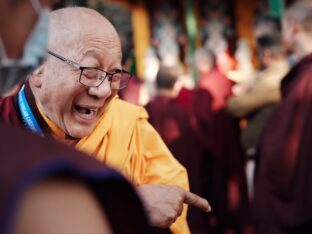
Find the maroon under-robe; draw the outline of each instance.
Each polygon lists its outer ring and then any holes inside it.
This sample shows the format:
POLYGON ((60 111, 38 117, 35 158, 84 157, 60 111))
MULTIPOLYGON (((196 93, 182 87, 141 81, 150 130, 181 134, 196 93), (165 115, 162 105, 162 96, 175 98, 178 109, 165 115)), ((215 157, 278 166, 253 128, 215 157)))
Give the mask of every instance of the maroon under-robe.
POLYGON ((136 76, 135 76, 130 79, 128 84, 127 87, 119 91, 119 94, 120 98, 128 102, 136 105, 140 105, 140 95, 141 89, 142 89, 144 84, 142 80, 136 76))
POLYGON ((282 100, 279 106, 270 119, 264 130, 260 140, 257 158, 257 164, 255 182, 255 215, 258 233, 273 234, 305 234, 312 233, 312 54, 302 59, 297 65, 296 64, 283 80, 281 88, 282 94, 282 100))
MULTIPOLYGON (((6 123, 11 125, 25 127, 26 129, 26 124, 25 124, 20 112, 18 105, 18 94, 17 94, 13 96, 10 96, 0 99, 0 120, 1 120, 6 123)), ((25 83, 25 96, 28 103, 35 118, 44 134, 44 136, 52 137, 52 132, 47 124, 41 115, 36 105, 35 99, 30 88, 29 82, 27 80, 25 83)))

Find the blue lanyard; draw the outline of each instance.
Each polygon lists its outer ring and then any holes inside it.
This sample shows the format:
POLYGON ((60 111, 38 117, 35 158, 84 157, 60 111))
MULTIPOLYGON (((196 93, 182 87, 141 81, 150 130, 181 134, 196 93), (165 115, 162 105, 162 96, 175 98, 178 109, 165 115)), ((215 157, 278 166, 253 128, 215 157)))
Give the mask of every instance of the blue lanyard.
POLYGON ((19 92, 18 95, 18 103, 21 115, 27 127, 28 128, 32 131, 42 136, 44 135, 41 128, 40 127, 32 112, 25 96, 24 85, 19 92))

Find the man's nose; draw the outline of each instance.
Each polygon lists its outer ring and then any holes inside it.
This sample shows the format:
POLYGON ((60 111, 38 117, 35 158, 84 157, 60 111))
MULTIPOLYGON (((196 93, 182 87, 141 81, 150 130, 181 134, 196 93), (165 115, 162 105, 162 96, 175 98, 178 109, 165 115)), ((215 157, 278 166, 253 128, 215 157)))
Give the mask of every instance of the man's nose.
POLYGON ((111 90, 110 83, 108 80, 109 79, 105 79, 102 84, 97 87, 89 87, 88 92, 89 95, 94 96, 100 99, 106 98, 110 96, 112 92, 111 90))

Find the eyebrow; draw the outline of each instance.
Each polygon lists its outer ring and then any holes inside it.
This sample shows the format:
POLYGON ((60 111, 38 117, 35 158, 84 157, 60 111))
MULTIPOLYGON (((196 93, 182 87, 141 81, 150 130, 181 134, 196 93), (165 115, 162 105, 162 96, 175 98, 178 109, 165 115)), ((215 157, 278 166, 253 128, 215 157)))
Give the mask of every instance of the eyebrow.
MULTIPOLYGON (((90 56, 94 57, 98 60, 100 64, 98 64, 102 67, 99 67, 100 69, 105 70, 103 67, 103 63, 101 62, 101 58, 100 54, 93 50, 90 50, 86 51, 84 54, 83 52, 83 57, 87 57, 90 56)), ((106 72, 112 73, 117 72, 122 70, 122 68, 114 68, 109 70, 106 72)))

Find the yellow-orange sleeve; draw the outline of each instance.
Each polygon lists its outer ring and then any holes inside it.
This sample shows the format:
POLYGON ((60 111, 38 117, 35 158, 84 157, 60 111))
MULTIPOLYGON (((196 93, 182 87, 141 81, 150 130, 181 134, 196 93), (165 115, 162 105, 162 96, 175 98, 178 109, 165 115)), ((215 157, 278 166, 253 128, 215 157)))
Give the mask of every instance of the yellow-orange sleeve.
MULTIPOLYGON (((189 185, 187 173, 186 169, 176 160, 167 147, 155 129, 148 122, 146 118, 138 120, 137 127, 137 138, 141 139, 137 143, 137 148, 142 152, 146 166, 145 167, 144 176, 143 174, 141 184, 154 184, 175 185, 180 187, 189 191, 189 185)), ((186 234, 190 233, 186 218, 187 210, 187 205, 185 205, 181 216, 177 219, 175 223, 171 225, 170 230, 175 234, 186 234)))

